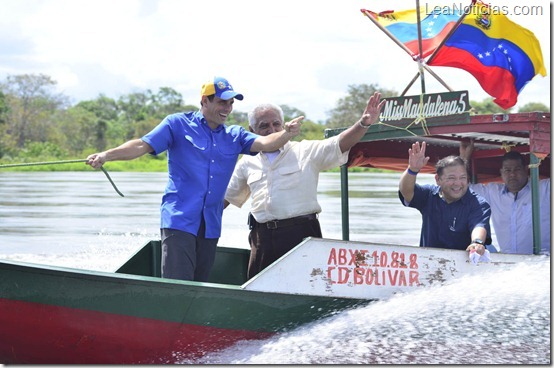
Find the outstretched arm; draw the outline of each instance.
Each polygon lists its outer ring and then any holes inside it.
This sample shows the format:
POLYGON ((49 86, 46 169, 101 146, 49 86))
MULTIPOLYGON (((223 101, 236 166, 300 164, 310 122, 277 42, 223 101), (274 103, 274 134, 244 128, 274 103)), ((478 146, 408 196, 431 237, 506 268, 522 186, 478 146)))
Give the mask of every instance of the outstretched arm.
POLYGON ((375 92, 369 99, 361 118, 349 128, 341 133, 339 136, 339 146, 342 153, 343 153, 351 149, 365 134, 369 127, 378 121, 381 109, 385 102, 385 100, 381 100, 381 93, 375 92))
POLYGON ((253 152, 267 151, 268 152, 275 151, 284 145, 291 139, 299 134, 302 121, 304 118, 304 116, 300 116, 285 124, 285 129, 281 131, 270 134, 266 136, 259 136, 254 142, 251 147, 250 151, 253 152))
POLYGON ((409 150, 409 167, 402 173, 399 184, 399 190, 406 201, 409 202, 413 199, 417 173, 426 165, 430 158, 425 156, 426 142, 423 142, 420 147, 419 142, 415 142, 409 150))
POLYGON ((152 147, 148 144, 140 139, 133 139, 115 148, 110 149, 106 151, 89 155, 86 163, 94 168, 100 168, 106 161, 130 160, 137 158, 145 154, 153 151, 152 147))
MULTIPOLYGON (((483 227, 476 226, 472 231, 471 236, 472 241, 477 239, 484 243, 486 238, 487 238, 487 230, 483 227)), ((479 255, 483 255, 485 252, 486 247, 482 244, 472 242, 467 248, 466 250, 469 251, 475 249, 476 251, 479 255)))

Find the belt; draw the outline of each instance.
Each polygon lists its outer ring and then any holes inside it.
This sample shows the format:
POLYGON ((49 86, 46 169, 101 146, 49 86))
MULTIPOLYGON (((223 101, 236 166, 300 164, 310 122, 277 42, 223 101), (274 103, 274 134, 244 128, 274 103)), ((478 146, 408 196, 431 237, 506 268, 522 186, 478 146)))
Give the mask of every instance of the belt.
POLYGON ((304 215, 291 218, 282 220, 272 220, 265 223, 258 223, 259 226, 265 226, 269 229, 275 229, 304 223, 315 220, 318 218, 317 212, 312 214, 304 215))

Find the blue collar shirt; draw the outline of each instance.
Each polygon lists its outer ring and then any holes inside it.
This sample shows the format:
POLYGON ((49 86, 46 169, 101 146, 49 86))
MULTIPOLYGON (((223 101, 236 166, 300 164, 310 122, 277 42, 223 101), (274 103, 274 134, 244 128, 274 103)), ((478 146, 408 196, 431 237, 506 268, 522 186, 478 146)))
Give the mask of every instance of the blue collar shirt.
POLYGON ((209 127, 201 111, 172 114, 168 116, 156 127, 140 139, 152 146, 155 156, 167 150, 168 166, 168 182, 162 199, 161 210, 161 228, 169 228, 184 231, 197 236, 203 216, 206 225, 205 238, 219 238, 221 234, 221 226, 225 192, 239 155, 244 154, 254 155, 249 150, 258 136, 237 125, 230 126, 220 125, 214 131, 209 127))
POLYGON ((407 203, 399 191, 399 198, 403 204, 419 210, 422 216, 422 227, 420 239, 420 246, 463 250, 472 242, 471 233, 475 227, 484 227, 487 231, 487 238, 491 237, 489 224, 491 212, 490 207, 484 198, 469 189, 463 197, 456 201, 449 204, 440 196, 440 186, 433 184, 421 185, 415 184, 414 196, 411 202, 407 203))

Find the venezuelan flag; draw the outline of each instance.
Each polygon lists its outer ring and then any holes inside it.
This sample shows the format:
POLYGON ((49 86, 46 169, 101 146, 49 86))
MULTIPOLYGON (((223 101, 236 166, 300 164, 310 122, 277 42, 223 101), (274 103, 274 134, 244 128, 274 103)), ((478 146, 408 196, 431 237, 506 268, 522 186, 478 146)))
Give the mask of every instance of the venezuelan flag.
POLYGON ((505 15, 480 2, 476 2, 454 33, 447 39, 445 43, 429 61, 427 65, 438 66, 449 66, 463 69, 472 74, 487 93, 496 99, 493 101, 505 110, 517 104, 518 95, 526 84, 538 74, 546 75, 540 44, 533 33, 508 19, 505 15))
POLYGON ((394 37, 408 48, 412 57, 416 58, 420 55, 418 39, 417 16, 419 12, 421 22, 422 44, 422 59, 433 53, 454 26, 457 21, 461 16, 461 12, 451 9, 447 12, 444 8, 436 9, 427 9, 423 6, 418 9, 400 11, 385 11, 377 13, 364 9, 360 9, 365 15, 374 19, 384 28, 390 32, 394 37))

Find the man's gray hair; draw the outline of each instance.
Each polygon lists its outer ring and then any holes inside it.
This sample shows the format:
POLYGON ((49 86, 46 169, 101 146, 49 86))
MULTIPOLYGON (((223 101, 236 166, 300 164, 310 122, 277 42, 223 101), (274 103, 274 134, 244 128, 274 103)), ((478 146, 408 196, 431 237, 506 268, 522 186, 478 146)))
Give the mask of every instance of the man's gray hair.
POLYGON ((278 112, 284 124, 284 115, 283 111, 281 107, 275 104, 269 103, 265 103, 256 106, 255 108, 248 113, 248 117, 249 125, 254 131, 258 122, 258 116, 259 114, 269 110, 273 110, 278 112))

